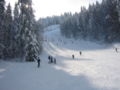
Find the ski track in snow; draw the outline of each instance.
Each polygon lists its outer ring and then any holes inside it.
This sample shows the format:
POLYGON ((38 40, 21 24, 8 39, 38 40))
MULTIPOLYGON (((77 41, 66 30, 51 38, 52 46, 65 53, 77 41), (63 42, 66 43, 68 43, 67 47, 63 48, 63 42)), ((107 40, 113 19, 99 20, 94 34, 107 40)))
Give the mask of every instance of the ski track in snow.
POLYGON ((40 68, 37 68, 37 63, 35 62, 31 63, 25 62, 7 62, 1 61, 0 64, 0 90, 120 90, 120 53, 116 53, 114 47, 118 47, 120 52, 120 49, 120 44, 111 45, 106 45, 102 44, 102 45, 98 44, 88 41, 69 39, 65 38, 61 36, 59 28, 59 25, 55 25, 47 28, 45 33, 44 34, 45 40, 48 40, 43 43, 44 49, 42 55, 40 55, 41 60, 42 60, 40 68), (57 63, 56 65, 52 64, 48 64, 48 55, 51 55, 57 59, 57 63), (72 57, 72 53, 73 54, 75 55, 75 59, 73 61, 72 57), (82 51, 82 55, 80 57, 79 51, 82 51))

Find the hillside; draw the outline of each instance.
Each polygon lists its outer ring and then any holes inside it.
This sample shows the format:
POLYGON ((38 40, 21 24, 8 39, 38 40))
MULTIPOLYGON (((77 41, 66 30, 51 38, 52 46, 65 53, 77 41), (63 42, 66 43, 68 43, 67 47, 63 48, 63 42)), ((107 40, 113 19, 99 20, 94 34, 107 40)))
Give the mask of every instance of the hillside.
POLYGON ((61 36, 60 32, 59 25, 53 25, 55 26, 48 27, 44 33, 44 35, 45 41, 43 45, 44 49, 42 55, 40 55, 41 61, 42 59, 40 68, 37 68, 37 62, 30 63, 26 62, 6 62, 4 61, 0 62, 0 90, 120 90, 120 44, 108 45, 102 44, 98 44, 88 41, 80 40, 68 39, 64 37, 61 36), (48 64, 48 55, 51 55, 56 58, 57 63, 55 64, 48 64), (117 47, 119 52, 118 53, 115 51, 115 47, 117 47), (75 58, 73 60, 72 56, 74 54, 75 58), (79 54, 80 50, 82 53, 82 55, 79 54))

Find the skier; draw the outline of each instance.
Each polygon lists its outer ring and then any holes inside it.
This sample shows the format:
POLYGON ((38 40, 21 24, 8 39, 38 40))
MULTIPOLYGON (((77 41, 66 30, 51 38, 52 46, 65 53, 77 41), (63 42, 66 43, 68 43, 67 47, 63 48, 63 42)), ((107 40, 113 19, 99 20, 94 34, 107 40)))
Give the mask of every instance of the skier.
POLYGON ((82 55, 82 52, 80 50, 80 55, 82 55))
POLYGON ((50 60, 52 64, 53 62, 53 57, 51 55, 51 59, 50 60))
POLYGON ((51 63, 51 56, 48 56, 48 57, 49 62, 47 63, 51 63))
POLYGON ((118 50, 119 49, 115 48, 115 51, 118 52, 118 50))
POLYGON ((48 57, 49 61, 51 57, 49 55, 48 57))
POLYGON ((74 59, 74 55, 72 55, 73 60, 74 59))
POLYGON ((40 67, 40 63, 41 61, 39 57, 38 57, 37 61, 38 65, 38 69, 40 67))
POLYGON ((56 58, 54 58, 54 64, 56 64, 56 58))

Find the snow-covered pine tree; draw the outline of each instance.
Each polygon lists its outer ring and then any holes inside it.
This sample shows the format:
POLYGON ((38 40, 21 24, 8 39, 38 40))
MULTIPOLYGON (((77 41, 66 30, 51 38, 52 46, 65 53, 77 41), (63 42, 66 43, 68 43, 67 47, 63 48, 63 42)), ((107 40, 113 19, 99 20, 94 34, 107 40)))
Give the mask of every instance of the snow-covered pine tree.
POLYGON ((120 0, 117 0, 117 10, 119 14, 119 23, 120 21, 120 0))
POLYGON ((4 43, 4 22, 5 8, 5 1, 4 0, 0 0, 0 58, 3 58, 3 49, 5 48, 4 43))
POLYGON ((14 42, 12 46, 14 47, 14 48, 15 57, 19 57, 23 56, 21 55, 22 53, 21 52, 22 48, 20 46, 20 42, 22 41, 19 40, 20 30, 20 17, 19 19, 20 15, 20 11, 19 13, 20 9, 18 3, 15 3, 14 12, 13 11, 14 16, 13 23, 14 34, 15 32, 14 37, 14 42))
POLYGON ((109 42, 113 42, 117 40, 118 42, 120 35, 119 37, 120 31, 119 27, 120 28, 119 18, 117 10, 117 6, 116 8, 117 4, 117 1, 115 0, 106 0, 106 9, 107 7, 106 12, 107 12, 106 19, 106 27, 107 33, 106 40, 109 42))
POLYGON ((21 43, 20 43, 22 50, 21 48, 22 52, 24 58, 25 55, 25 60, 28 61, 34 61, 34 60, 33 56, 37 54, 38 54, 39 49, 38 45, 39 47, 39 44, 36 38, 37 37, 35 31, 34 27, 35 21, 32 8, 32 0, 19 0, 18 4, 19 2, 20 12, 20 28, 19 39, 21 43))
POLYGON ((14 14, 13 25, 16 35, 15 34, 15 39, 17 39, 18 35, 17 37, 17 33, 19 33, 20 29, 19 31, 20 27, 20 25, 19 21, 20 23, 19 19, 20 21, 19 17, 20 15, 18 3, 15 3, 14 14))
POLYGON ((7 9, 5 13, 5 18, 4 22, 5 20, 4 27, 4 33, 5 31, 4 35, 4 39, 5 39, 4 43, 5 49, 4 50, 4 54, 5 58, 9 58, 12 57, 10 58, 14 57, 11 55, 13 55, 12 50, 12 42, 13 44, 12 39, 13 35, 11 34, 13 33, 12 30, 12 23, 13 19, 12 21, 12 15, 11 8, 10 4, 8 4, 7 9))

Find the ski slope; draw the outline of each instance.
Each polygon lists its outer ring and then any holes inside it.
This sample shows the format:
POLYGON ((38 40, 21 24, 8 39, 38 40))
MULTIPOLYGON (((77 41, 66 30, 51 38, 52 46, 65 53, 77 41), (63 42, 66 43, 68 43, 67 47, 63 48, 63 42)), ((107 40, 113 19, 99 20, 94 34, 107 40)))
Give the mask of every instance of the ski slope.
POLYGON ((64 37, 61 36, 59 28, 59 25, 55 25, 47 28, 46 27, 46 31, 44 34, 45 41, 43 45, 44 49, 42 55, 40 55, 41 60, 42 60, 40 68, 37 68, 37 63, 35 62, 31 63, 25 62, 3 62, 5 61, 0 62, 0 90, 120 90, 120 44, 108 45, 101 44, 92 43, 94 42, 80 40, 68 39, 64 37), (51 55, 57 59, 57 64, 48 64, 48 55, 51 55), (119 53, 115 52, 115 47, 117 47, 119 51, 119 53), (72 54, 74 54, 76 59, 72 59, 72 54), (80 57, 79 51, 82 51, 82 55, 80 57))

